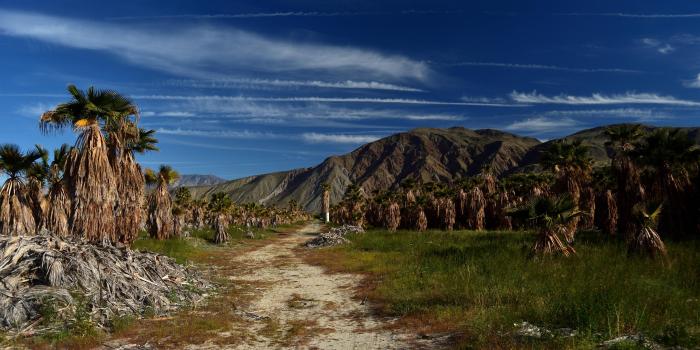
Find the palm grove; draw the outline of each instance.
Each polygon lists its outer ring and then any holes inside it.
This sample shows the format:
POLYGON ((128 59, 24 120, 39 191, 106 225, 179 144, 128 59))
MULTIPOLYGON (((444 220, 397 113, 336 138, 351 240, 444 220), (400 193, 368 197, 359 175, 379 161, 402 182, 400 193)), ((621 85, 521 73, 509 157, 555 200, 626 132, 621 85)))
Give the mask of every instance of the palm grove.
MULTIPOLYGON (((78 239, 93 243, 130 245, 139 235, 144 224, 151 237, 159 239, 180 237, 186 225, 202 228, 208 224, 223 231, 222 224, 231 222, 253 224, 260 226, 295 221, 305 218, 305 214, 293 206, 289 209, 266 208, 255 204, 237 207, 230 203, 222 205, 220 195, 208 203, 202 200, 193 200, 186 188, 179 188, 173 201, 168 187, 178 178, 178 173, 168 166, 161 166, 158 173, 148 169, 144 172, 136 161, 135 154, 158 150, 153 130, 139 128, 139 112, 137 106, 128 98, 110 90, 100 90, 90 87, 85 92, 70 84, 68 91, 71 99, 42 114, 40 118, 40 129, 45 133, 71 128, 78 136, 74 146, 64 145, 51 153, 40 146, 24 152, 14 144, 0 145, 0 171, 7 178, 0 191, 0 235, 33 235, 38 233, 78 239), (146 183, 155 188, 147 194, 146 183)), ((216 242, 226 242, 226 236, 216 242)))
POLYGON ((662 237, 681 239, 697 236, 700 229, 699 215, 700 211, 700 149, 682 130, 667 128, 650 129, 640 125, 614 125, 606 128, 606 149, 612 161, 594 166, 587 147, 579 141, 554 141, 541 155, 539 172, 510 174, 497 179, 487 168, 477 175, 449 184, 406 180, 398 188, 366 194, 360 186, 353 184, 348 187, 342 200, 330 209, 331 220, 337 223, 383 227, 391 231, 402 229, 423 231, 429 228, 451 230, 457 228, 485 230, 537 229, 538 235, 531 249, 532 256, 555 254, 567 256, 575 254, 574 243, 577 231, 597 229, 606 235, 617 237, 626 242, 630 252, 655 257, 667 254, 662 237))

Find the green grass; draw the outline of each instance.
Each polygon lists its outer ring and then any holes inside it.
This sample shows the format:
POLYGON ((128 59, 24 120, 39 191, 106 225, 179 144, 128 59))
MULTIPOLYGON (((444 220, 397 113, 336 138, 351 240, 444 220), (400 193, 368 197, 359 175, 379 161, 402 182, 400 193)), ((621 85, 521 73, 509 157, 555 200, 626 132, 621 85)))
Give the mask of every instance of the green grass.
MULTIPOLYGON (((165 255, 174 258, 178 263, 182 264, 195 261, 204 255, 208 249, 216 247, 213 243, 214 235, 214 231, 208 227, 204 229, 196 229, 190 230, 190 238, 176 238, 165 240, 159 240, 150 238, 146 232, 142 232, 139 238, 134 243, 132 248, 136 250, 149 251, 165 255)), ((275 228, 259 229, 261 228, 250 228, 255 235, 255 240, 262 240, 272 238, 277 234, 283 232, 293 229, 300 224, 296 224, 280 225, 275 228)), ((237 226, 230 226, 228 230, 230 240, 228 245, 234 245, 249 239, 244 236, 247 231, 245 227, 237 226)))
POLYGON ((363 292, 387 314, 404 317, 404 321, 429 331, 449 330, 462 334, 459 346, 480 348, 499 347, 538 347, 567 348, 590 347, 600 341, 621 335, 641 332, 665 344, 691 346, 700 345, 700 242, 668 243, 669 261, 665 267, 660 262, 627 256, 625 247, 618 242, 606 241, 592 234, 581 236, 576 246, 578 256, 571 258, 548 258, 530 261, 526 258, 534 237, 532 233, 502 232, 399 232, 371 231, 351 237, 350 245, 317 251, 310 259, 336 270, 368 273, 373 284, 363 292), (512 336, 513 324, 523 321, 550 328, 575 328, 580 334, 577 338, 527 342, 512 336))

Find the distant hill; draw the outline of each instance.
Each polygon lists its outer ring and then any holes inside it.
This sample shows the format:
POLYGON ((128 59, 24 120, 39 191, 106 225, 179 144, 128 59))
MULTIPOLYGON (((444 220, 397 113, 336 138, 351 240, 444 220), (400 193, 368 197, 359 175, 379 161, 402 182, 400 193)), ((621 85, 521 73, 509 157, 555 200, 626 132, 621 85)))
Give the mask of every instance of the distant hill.
MULTIPOLYGON (((360 147, 348 154, 329 157, 317 166, 242 178, 211 186, 191 187, 194 197, 207 197, 216 192, 228 192, 237 203, 256 202, 268 205, 285 205, 293 199, 308 211, 319 211, 321 206, 321 185, 326 182, 331 184, 331 203, 340 201, 348 184, 354 182, 360 185, 366 193, 397 187, 403 181, 409 178, 424 182, 448 182, 477 174, 484 168, 488 168, 498 176, 514 172, 536 170, 542 153, 554 140, 543 143, 536 139, 491 129, 473 130, 460 127, 454 127, 449 129, 421 128, 392 135, 360 147)), ((582 131, 563 138, 567 140, 579 139, 590 148, 591 156, 597 164, 605 164, 609 159, 605 146, 604 126, 582 131)), ((700 141, 700 128, 686 128, 691 138, 700 141)))
POLYGON ((207 175, 188 174, 184 175, 181 175, 179 180, 172 185, 172 187, 182 187, 205 186, 211 186, 220 184, 225 182, 229 180, 227 180, 213 175, 207 175))

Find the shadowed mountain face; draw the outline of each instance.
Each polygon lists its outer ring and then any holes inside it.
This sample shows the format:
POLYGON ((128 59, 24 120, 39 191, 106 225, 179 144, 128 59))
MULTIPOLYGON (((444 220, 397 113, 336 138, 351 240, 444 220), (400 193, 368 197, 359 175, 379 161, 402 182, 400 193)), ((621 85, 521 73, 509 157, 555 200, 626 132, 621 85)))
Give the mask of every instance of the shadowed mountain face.
MULTIPOLYGON (((541 154, 554 140, 544 143, 535 139, 490 129, 476 130, 455 127, 447 129, 421 128, 393 135, 365 145, 346 155, 329 157, 320 164, 314 167, 248 177, 210 186, 192 187, 191 191, 195 197, 207 197, 216 192, 227 192, 237 203, 254 202, 269 205, 284 205, 294 200, 307 210, 317 212, 321 207, 321 185, 327 182, 331 184, 331 204, 340 201, 347 185, 354 182, 360 185, 366 193, 398 187, 403 180, 412 179, 421 182, 450 182, 461 178, 475 175, 487 168, 496 175, 537 169, 541 154)), ((590 147, 592 157, 597 164, 603 164, 609 160, 604 144, 606 140, 604 133, 604 127, 582 131, 564 138, 568 140, 579 139, 590 147)), ((688 129, 689 136, 697 140, 700 136, 699 129, 688 129)))

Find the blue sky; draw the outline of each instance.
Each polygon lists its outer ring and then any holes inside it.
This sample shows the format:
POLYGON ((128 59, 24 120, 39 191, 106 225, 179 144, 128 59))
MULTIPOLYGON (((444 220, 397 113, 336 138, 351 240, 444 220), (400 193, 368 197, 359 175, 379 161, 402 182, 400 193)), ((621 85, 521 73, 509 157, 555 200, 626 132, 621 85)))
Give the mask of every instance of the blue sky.
POLYGON ((51 148, 76 139, 72 131, 50 136, 40 134, 36 123, 41 112, 67 99, 66 84, 114 89, 132 97, 142 110, 142 126, 158 130, 161 151, 139 158, 147 168, 168 162, 183 173, 213 174, 230 178, 315 165, 328 156, 348 152, 362 144, 393 133, 419 127, 497 128, 546 140, 605 123, 642 122, 655 125, 700 126, 700 3, 689 1, 600 1, 578 2, 546 1, 373 1, 369 0, 185 1, 134 1, 104 2, 0 0, 0 143, 17 143, 25 149, 39 143, 51 148))

